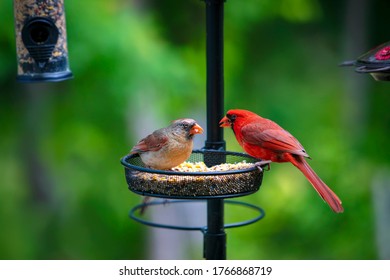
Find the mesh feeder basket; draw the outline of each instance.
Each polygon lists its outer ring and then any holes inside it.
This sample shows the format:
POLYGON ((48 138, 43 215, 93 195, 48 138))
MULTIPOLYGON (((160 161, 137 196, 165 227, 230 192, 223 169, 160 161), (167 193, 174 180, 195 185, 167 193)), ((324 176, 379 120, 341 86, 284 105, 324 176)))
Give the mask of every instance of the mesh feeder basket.
POLYGON ((171 170, 157 170, 148 168, 143 164, 139 155, 128 155, 122 158, 121 162, 125 167, 125 174, 129 189, 135 193, 142 195, 166 198, 189 199, 199 199, 222 198, 242 196, 256 192, 261 186, 263 175, 263 171, 260 164, 254 164, 260 161, 246 154, 233 152, 212 150, 195 150, 186 162, 171 170))

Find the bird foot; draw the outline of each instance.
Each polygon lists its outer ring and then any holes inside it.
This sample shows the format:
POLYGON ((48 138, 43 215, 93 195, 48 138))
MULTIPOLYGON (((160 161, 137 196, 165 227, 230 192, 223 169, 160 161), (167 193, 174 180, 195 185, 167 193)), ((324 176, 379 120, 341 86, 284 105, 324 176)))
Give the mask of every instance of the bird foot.
POLYGON ((169 204, 169 199, 164 199, 162 203, 163 206, 167 206, 165 205, 169 204))
POLYGON ((146 196, 143 199, 141 208, 140 209, 140 215, 143 215, 145 212, 147 208, 150 204, 150 200, 153 198, 146 196))
POLYGON ((169 204, 169 199, 163 199, 161 203, 161 201, 153 201, 152 198, 153 197, 145 196, 142 203, 140 210, 140 215, 143 215, 148 207, 148 206, 153 205, 160 204, 164 206, 168 204, 169 204))
POLYGON ((271 163, 273 162, 269 160, 264 160, 266 161, 260 161, 255 163, 255 165, 262 173, 263 169, 262 166, 267 166, 267 169, 264 170, 269 171, 271 169, 270 164, 271 163))

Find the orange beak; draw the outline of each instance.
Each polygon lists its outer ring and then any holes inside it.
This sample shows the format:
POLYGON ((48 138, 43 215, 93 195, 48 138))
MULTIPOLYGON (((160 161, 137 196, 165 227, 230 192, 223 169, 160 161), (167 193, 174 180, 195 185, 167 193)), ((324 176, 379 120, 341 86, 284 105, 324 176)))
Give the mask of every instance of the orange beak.
POLYGON ((195 134, 202 134, 203 132, 203 128, 197 124, 196 124, 191 128, 190 133, 190 134, 194 135, 195 134))
POLYGON ((231 123, 229 119, 225 116, 226 117, 223 117, 219 123, 220 127, 231 127, 231 123))

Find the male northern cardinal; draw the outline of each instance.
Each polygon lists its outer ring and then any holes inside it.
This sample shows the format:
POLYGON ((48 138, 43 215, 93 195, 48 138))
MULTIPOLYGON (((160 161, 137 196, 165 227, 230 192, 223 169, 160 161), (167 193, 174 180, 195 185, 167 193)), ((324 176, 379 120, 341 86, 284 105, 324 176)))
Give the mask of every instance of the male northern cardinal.
POLYGON ((273 162, 290 162, 301 171, 313 186, 318 193, 329 205, 334 212, 339 213, 344 211, 341 200, 337 196, 318 176, 309 165, 304 158, 310 158, 300 143, 288 132, 271 120, 263 118, 256 114, 247 110, 235 109, 227 112, 226 116, 221 119, 220 124, 221 127, 231 127, 235 135, 238 142, 249 155, 264 160, 269 160, 273 162))
POLYGON ((130 154, 139 154, 141 159, 146 166, 155 169, 160 169, 165 170, 173 168, 188 159, 191 154, 193 146, 193 138, 195 134, 201 134, 204 130, 192 119, 179 119, 172 122, 172 124, 167 127, 159 129, 142 139, 134 146, 130 152, 130 154))

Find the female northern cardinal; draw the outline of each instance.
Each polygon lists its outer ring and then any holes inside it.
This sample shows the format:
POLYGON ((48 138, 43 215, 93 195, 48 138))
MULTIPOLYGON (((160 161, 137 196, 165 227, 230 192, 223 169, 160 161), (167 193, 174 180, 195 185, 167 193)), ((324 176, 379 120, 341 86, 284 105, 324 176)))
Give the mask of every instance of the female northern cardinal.
POLYGON ((193 146, 193 138, 195 134, 201 134, 204 130, 192 119, 179 119, 172 122, 170 126, 156 130, 151 134, 142 139, 134 146, 130 152, 130 154, 139 154, 141 159, 146 166, 155 169, 160 169, 164 170, 172 168, 187 160, 191 154, 193 146))
MULTIPOLYGON (((203 129, 192 119, 179 119, 172 122, 172 124, 167 127, 159 129, 142 139, 134 146, 130 152, 130 154, 139 154, 142 161, 146 166, 155 169, 160 169, 165 170, 170 169, 180 164, 188 159, 192 152, 194 135, 203 133, 203 129)), ((147 206, 146 204, 150 198, 146 196, 143 201, 144 205, 140 210, 140 213, 143 214, 147 206)))
POLYGON ((269 160, 273 162, 290 162, 301 171, 313 186, 318 193, 329 205, 334 212, 339 213, 344 211, 341 201, 333 191, 324 183, 307 163, 304 157, 310 158, 300 143, 288 132, 271 120, 263 118, 252 112, 245 110, 236 109, 228 111, 226 115, 220 122, 220 127, 231 127, 235 135, 238 142, 248 154, 254 157, 265 160, 269 160))

